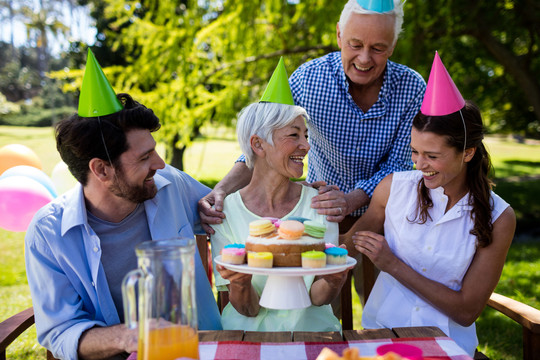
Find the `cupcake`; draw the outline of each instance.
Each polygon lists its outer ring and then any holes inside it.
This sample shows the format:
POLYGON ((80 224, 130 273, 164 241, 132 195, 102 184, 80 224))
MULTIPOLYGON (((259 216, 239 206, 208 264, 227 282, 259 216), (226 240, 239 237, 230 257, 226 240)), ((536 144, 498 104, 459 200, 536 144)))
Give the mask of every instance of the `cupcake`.
POLYGON ((320 251, 306 251, 308 252, 303 252, 301 256, 302 258, 302 267, 305 268, 322 268, 326 266, 326 255, 324 252, 320 251))
POLYGON ((273 254, 269 252, 250 252, 247 254, 247 258, 248 266, 252 267, 267 268, 272 268, 273 264, 273 254))
POLYGON ((328 265, 341 265, 346 264, 348 252, 346 249, 338 247, 330 247, 325 250, 325 252, 327 256, 327 261, 328 265))
POLYGON ((245 263, 246 253, 245 247, 242 244, 229 244, 222 249, 221 254, 221 260, 226 263, 231 264, 239 265, 245 263), (229 245, 234 245, 230 247, 229 245))

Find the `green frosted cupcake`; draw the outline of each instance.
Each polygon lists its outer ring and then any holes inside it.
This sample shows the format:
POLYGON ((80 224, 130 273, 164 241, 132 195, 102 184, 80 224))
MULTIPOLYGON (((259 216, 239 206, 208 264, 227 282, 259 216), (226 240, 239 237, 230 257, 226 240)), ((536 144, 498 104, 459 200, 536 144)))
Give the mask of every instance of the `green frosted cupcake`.
POLYGON ((302 267, 305 268, 322 268, 326 266, 326 255, 324 252, 320 251, 306 251, 308 252, 303 252, 301 256, 302 258, 302 267))

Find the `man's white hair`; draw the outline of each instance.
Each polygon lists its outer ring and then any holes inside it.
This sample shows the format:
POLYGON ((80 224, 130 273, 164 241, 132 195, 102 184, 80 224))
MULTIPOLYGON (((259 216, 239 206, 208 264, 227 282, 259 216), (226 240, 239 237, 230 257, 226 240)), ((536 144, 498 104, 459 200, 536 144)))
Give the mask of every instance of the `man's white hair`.
POLYGON ((299 116, 303 116, 305 120, 309 120, 306 110, 299 106, 265 102, 251 104, 241 110, 238 117, 237 128, 237 138, 242 151, 246 159, 246 164, 249 169, 253 168, 255 155, 252 149, 250 140, 253 135, 256 135, 263 139, 271 145, 273 145, 273 134, 275 130, 280 129, 290 124, 299 116))
POLYGON ((388 12, 382 13, 377 12, 370 10, 365 9, 358 4, 357 0, 349 0, 343 9, 339 21, 339 26, 342 33, 352 13, 363 14, 389 15, 394 16, 395 20, 394 29, 394 36, 393 45, 395 45, 400 34, 402 30, 403 20, 404 13, 403 8, 405 1, 399 0, 394 0, 394 9, 388 12))

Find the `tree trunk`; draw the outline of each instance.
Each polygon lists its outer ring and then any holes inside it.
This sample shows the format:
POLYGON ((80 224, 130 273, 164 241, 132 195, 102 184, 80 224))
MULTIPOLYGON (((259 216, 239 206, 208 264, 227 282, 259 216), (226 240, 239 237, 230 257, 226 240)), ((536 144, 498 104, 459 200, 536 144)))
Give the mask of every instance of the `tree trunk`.
POLYGON ((526 99, 533 108, 533 110, 538 121, 540 121, 540 86, 537 77, 527 68, 520 62, 518 57, 516 56, 503 45, 498 42, 495 38, 485 31, 480 30, 473 34, 503 66, 507 72, 511 75, 522 90, 526 99))
POLYGON ((183 155, 187 147, 183 146, 179 148, 178 148, 174 145, 177 143, 178 139, 178 135, 176 135, 172 143, 173 144, 169 144, 168 149, 172 154, 170 162, 170 166, 171 165, 176 168, 183 171, 184 170, 183 165, 183 155))

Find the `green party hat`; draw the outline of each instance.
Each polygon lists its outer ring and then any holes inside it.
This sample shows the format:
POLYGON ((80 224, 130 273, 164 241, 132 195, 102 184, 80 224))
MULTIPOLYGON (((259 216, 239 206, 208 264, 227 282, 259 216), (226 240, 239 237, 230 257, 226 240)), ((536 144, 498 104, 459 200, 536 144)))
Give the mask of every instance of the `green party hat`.
POLYGON ((289 85, 287 72, 284 64, 283 57, 281 57, 277 66, 271 78, 263 95, 260 100, 260 102, 268 102, 284 104, 289 105, 295 105, 289 85))
POLYGON ((82 83, 79 100, 78 113, 79 117, 93 117, 109 115, 121 111, 123 107, 97 61, 91 50, 88 49, 87 61, 82 83))

